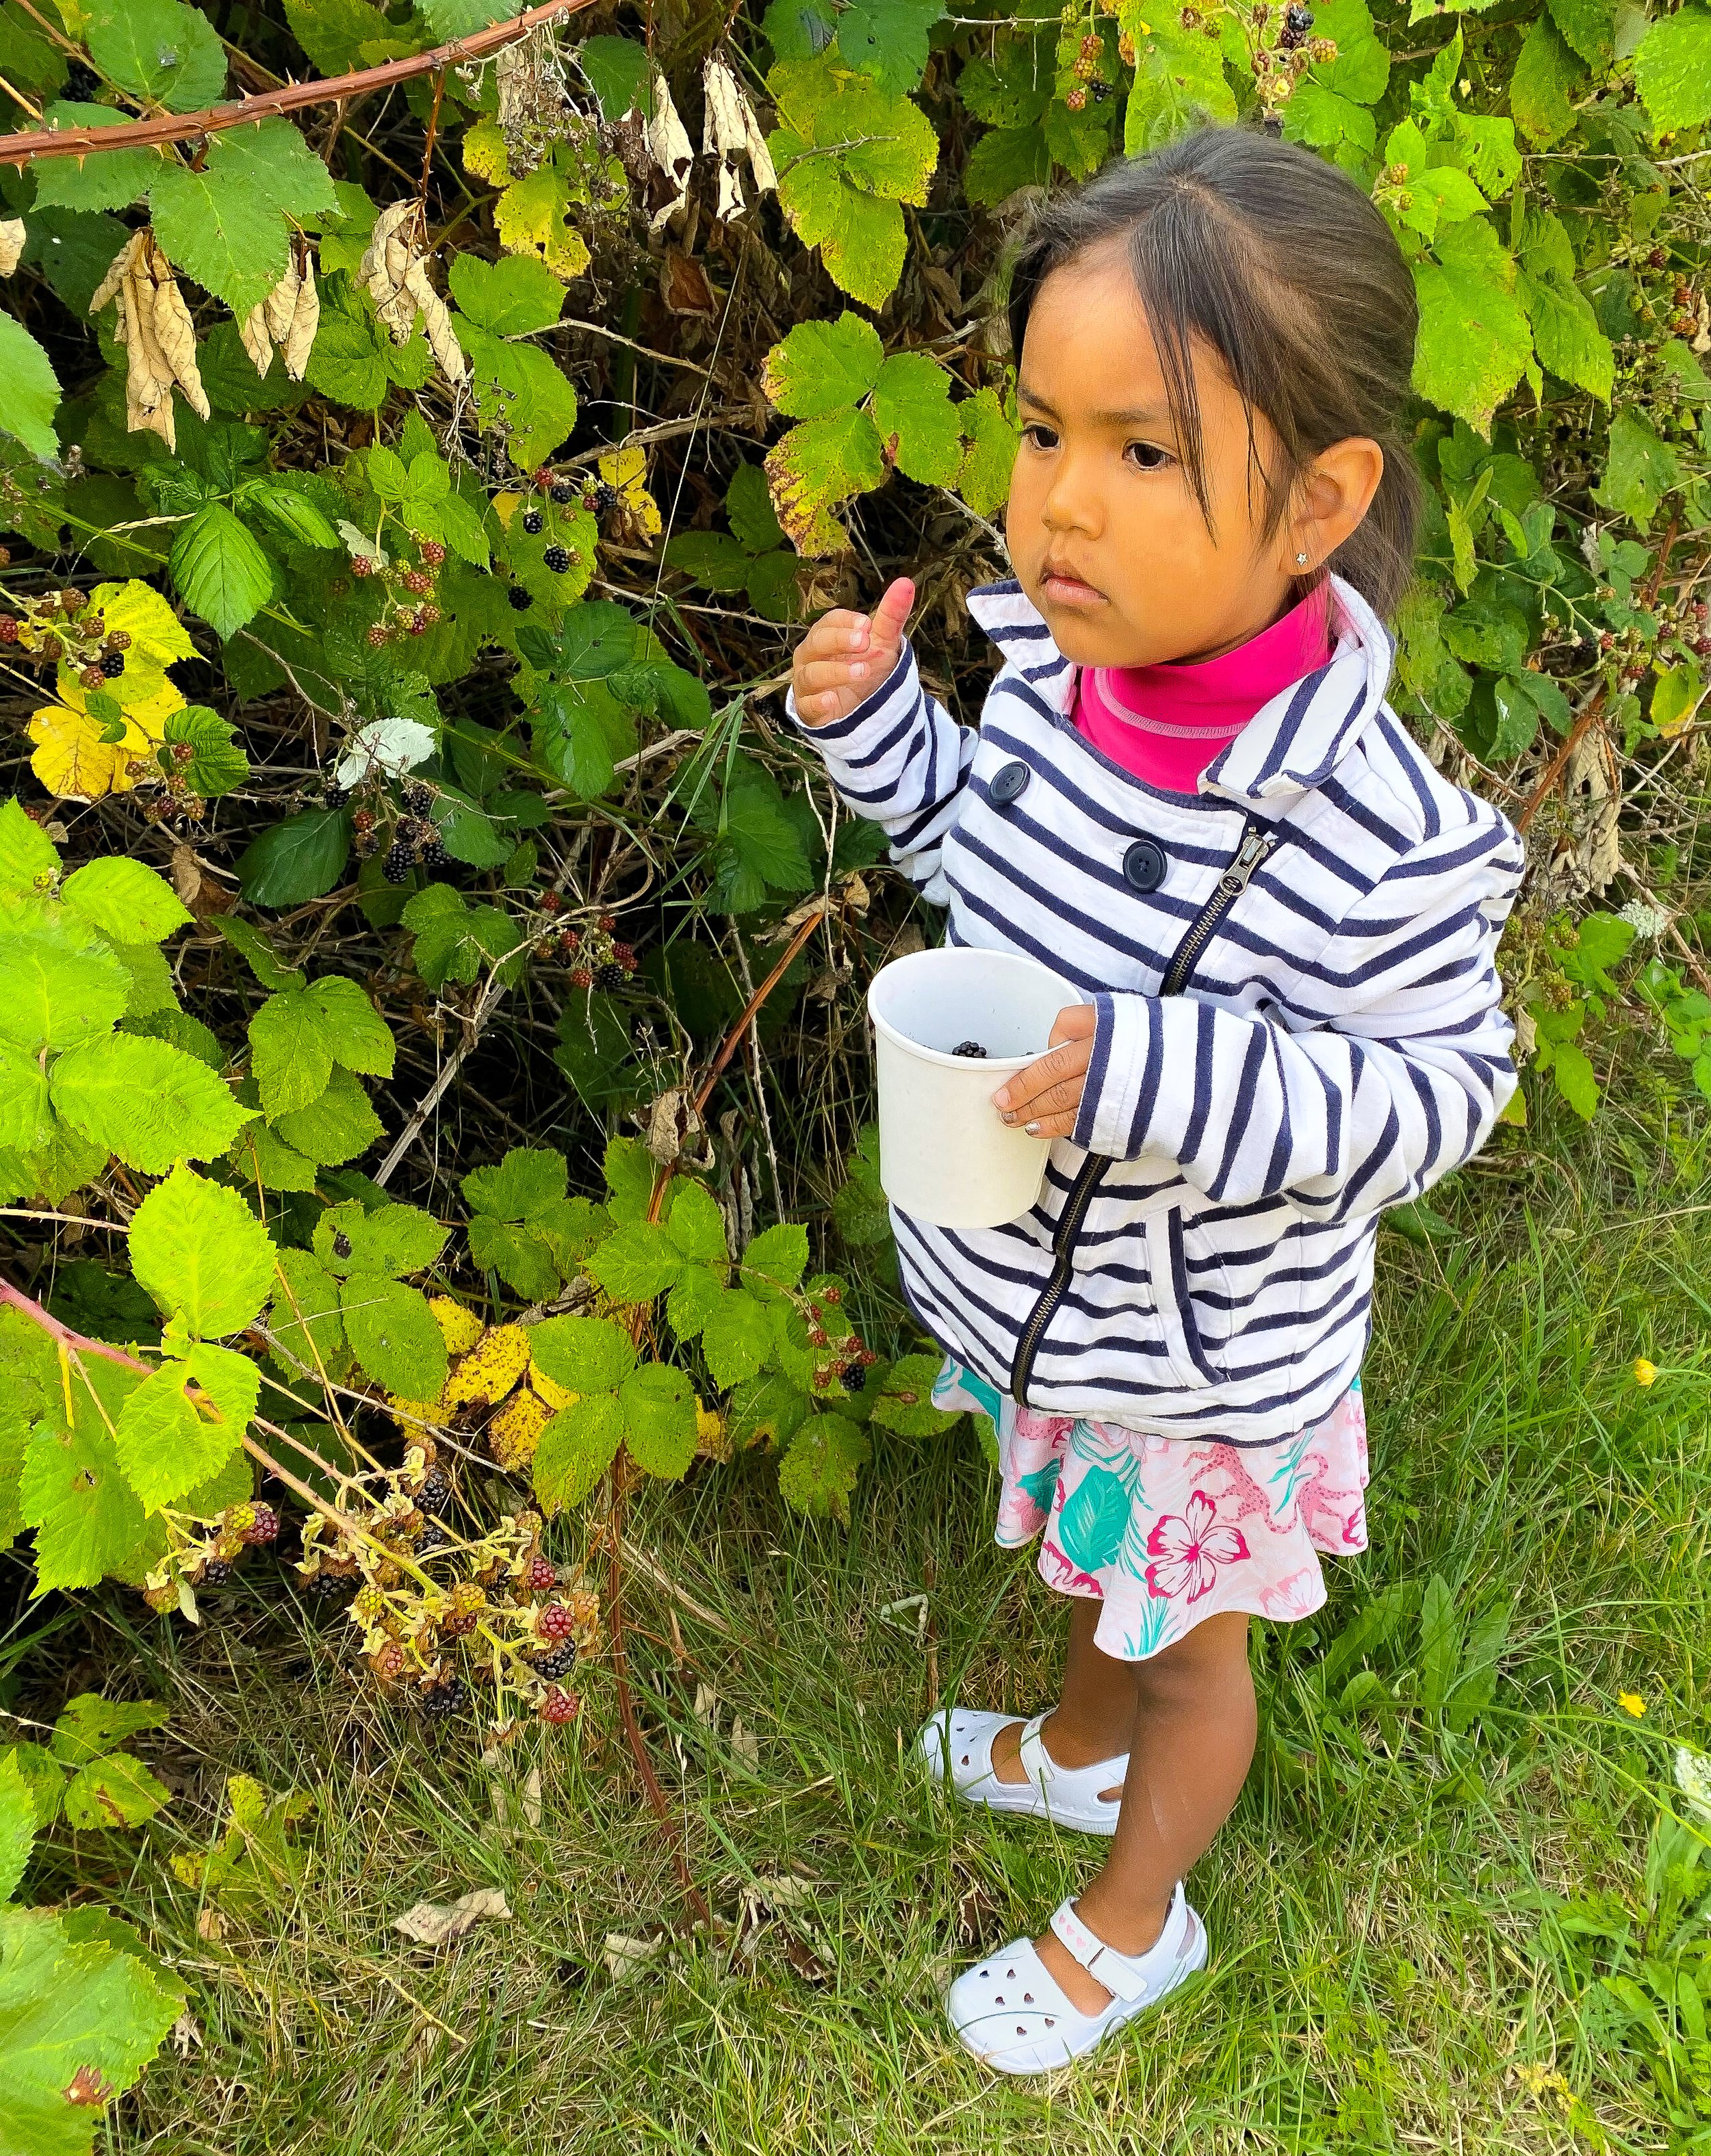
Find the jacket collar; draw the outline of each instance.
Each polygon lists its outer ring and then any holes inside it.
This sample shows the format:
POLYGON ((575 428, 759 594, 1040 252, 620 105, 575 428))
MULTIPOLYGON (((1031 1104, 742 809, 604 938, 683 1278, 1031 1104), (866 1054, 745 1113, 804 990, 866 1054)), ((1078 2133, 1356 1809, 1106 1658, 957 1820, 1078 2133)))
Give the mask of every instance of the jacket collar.
MULTIPOLYGON (((1272 699, 1210 764, 1200 779, 1200 790, 1275 812, 1324 783, 1381 709, 1393 660, 1394 641, 1366 602, 1346 581, 1333 576, 1332 617, 1337 646, 1328 663, 1272 699)), ((1005 657, 1060 715, 1067 715, 1074 701, 1076 670, 1057 649, 1042 617, 1013 578, 970 591, 966 602, 969 614, 999 646, 1005 657)))

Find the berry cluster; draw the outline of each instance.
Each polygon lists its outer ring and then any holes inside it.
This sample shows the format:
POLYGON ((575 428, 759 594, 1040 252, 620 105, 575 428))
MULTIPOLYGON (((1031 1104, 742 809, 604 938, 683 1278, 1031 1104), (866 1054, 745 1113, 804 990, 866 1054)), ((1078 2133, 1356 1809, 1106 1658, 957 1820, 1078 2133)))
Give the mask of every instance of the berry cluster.
POLYGON ((133 639, 122 629, 109 629, 103 613, 90 610, 85 593, 69 588, 11 603, 21 610, 0 613, 0 644, 13 647, 40 668, 63 664, 87 692, 97 692, 123 676, 133 639))
POLYGON ((829 1281, 808 1286, 805 1314, 809 1344, 816 1355, 810 1389, 816 1393, 830 1393, 835 1384, 848 1395, 861 1391, 866 1381, 866 1371, 879 1358, 865 1344, 842 1308, 843 1290, 835 1281, 829 1281))
MULTIPOLYGON (((384 821, 391 806, 381 773, 372 773, 372 806, 367 801, 353 813, 352 824, 359 859, 383 854, 383 873, 388 882, 403 884, 417 865, 429 868, 443 866, 449 859, 433 816, 434 789, 422 780, 406 781, 400 792, 403 812, 390 824, 389 836, 384 821)), ((326 784, 322 798, 328 808, 343 807, 352 794, 333 777, 326 784)))
POLYGON ((351 558, 352 574, 360 580, 378 581, 384 593, 382 613, 366 632, 369 647, 381 649, 403 636, 420 637, 438 625, 444 617, 434 598, 439 571, 446 559, 446 548, 437 541, 424 540, 419 542, 419 564, 391 560, 378 553, 356 552, 351 558))
MULTIPOLYGON (((1335 40, 1312 36, 1315 19, 1312 9, 1297 0, 1290 0, 1279 10, 1267 0, 1256 0, 1247 13, 1255 48, 1251 63, 1262 107, 1269 116, 1276 115, 1293 93, 1296 82, 1310 66, 1328 64, 1337 58, 1335 40)), ((1405 167, 1399 175, 1392 167, 1385 175, 1393 182, 1406 177, 1405 167)), ((1218 34, 1215 23, 1209 25, 1212 34, 1218 34)))
MULTIPOLYGON (((614 937, 616 921, 612 915, 602 912, 591 929, 563 929, 556 940, 560 954, 571 961, 568 983, 574 990, 617 993, 627 988, 638 966, 638 955, 634 947, 614 937)), ((563 910, 556 893, 547 892, 541 900, 541 909, 550 916, 563 910)))
POLYGON ((144 1577, 143 1594, 147 1606, 158 1612, 195 1607, 194 1589, 215 1590, 229 1584, 235 1565, 250 1549, 274 1543, 280 1532, 280 1517, 272 1507, 248 1502, 229 1507, 211 1519, 176 1515, 169 1510, 163 1514, 169 1536, 168 1555, 144 1577))

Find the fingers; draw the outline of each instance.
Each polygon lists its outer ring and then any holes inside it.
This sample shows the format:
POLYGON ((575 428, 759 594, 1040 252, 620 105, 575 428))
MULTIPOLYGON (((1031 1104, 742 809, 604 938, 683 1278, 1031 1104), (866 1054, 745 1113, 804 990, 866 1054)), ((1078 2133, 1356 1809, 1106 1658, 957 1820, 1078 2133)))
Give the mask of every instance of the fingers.
POLYGON ((1019 1124, 1035 1135, 1065 1135, 1072 1128, 1083 1091, 1092 1046, 1091 1036, 1068 1040, 1017 1074, 993 1096, 1003 1121, 1012 1127, 1019 1124))
POLYGON ((910 609, 914 601, 916 586, 911 578, 897 578, 886 588, 874 611, 874 630, 876 638, 882 638, 893 649, 901 643, 910 609))
POLYGON ((1053 1047, 1071 1040, 1092 1039, 1097 1026, 1097 1011, 1092 1004, 1065 1007, 1054 1021, 1049 1038, 1049 1046, 1053 1047))
POLYGON ((901 645, 904 624, 916 588, 910 579, 898 579, 887 588, 872 616, 839 608, 823 616, 802 639, 792 664, 797 713, 808 724, 825 724, 848 715, 893 670, 901 645))

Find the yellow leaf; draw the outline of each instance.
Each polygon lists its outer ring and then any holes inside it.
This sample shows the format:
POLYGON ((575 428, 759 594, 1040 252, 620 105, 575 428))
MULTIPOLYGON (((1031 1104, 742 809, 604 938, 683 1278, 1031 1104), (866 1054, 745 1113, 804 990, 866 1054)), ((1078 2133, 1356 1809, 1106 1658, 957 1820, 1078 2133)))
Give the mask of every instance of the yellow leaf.
POLYGON ((101 739, 106 726, 89 713, 85 690, 74 676, 68 680, 62 670, 59 688, 61 702, 38 709, 28 723, 28 737, 37 745, 31 761, 33 774, 50 793, 91 800, 131 789, 137 782, 127 767, 136 759, 149 759, 162 739, 166 718, 186 703, 182 695, 162 675, 158 693, 123 713, 125 729, 122 739, 111 744, 101 739))
POLYGON ((502 131, 494 119, 484 116, 465 132, 461 151, 465 170, 474 177, 502 186, 511 182, 506 146, 502 131))
POLYGON ((142 654, 160 667, 196 655, 194 644, 165 598, 145 583, 133 579, 123 583, 106 583, 98 586, 90 595, 90 607, 104 614, 107 631, 124 630, 132 637, 132 651, 142 654))
POLYGON ((567 222, 570 202, 566 180, 555 164, 547 163, 506 188, 495 207, 495 225, 502 246, 509 254, 535 254, 555 275, 567 282, 583 273, 591 258, 580 233, 567 222))
POLYGON ((645 488, 646 458, 641 448, 630 446, 608 452, 599 458, 598 468, 602 479, 617 490, 630 515, 647 536, 658 536, 663 526, 657 505, 645 488))

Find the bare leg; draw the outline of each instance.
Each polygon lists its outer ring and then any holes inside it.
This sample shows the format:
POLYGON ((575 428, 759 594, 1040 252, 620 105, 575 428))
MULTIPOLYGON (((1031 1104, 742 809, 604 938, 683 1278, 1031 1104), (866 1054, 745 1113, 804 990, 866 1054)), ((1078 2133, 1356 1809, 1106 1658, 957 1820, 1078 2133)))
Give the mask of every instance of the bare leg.
MULTIPOLYGON (((1175 1886, 1210 1845, 1236 1801, 1251 1764, 1256 1737, 1256 1712, 1247 1652, 1247 1617, 1237 1611, 1205 1618, 1178 1643, 1133 1666, 1137 1710, 1118 1824, 1106 1865, 1076 1900, 1077 1912, 1097 1938, 1127 1956, 1142 1953, 1159 1939, 1175 1886)), ((1043 1961, 1076 2008, 1089 2014, 1101 2010, 1111 1996, 1049 1933, 1035 1942, 1043 1961)))
MULTIPOLYGON (((1093 1642, 1101 1606, 1097 1600, 1078 1598, 1074 1600, 1060 1702, 1046 1720, 1043 1732, 1049 1757, 1061 1766, 1074 1769, 1119 1756, 1129 1749, 1137 1704, 1137 1664, 1107 1656, 1093 1642)), ((1018 1754, 1022 1723, 1019 1721, 1001 1730, 993 1742, 992 1758, 994 1774, 1000 1782, 1019 1784, 1025 1779, 1018 1754)), ((1100 1794, 1115 1796, 1116 1788, 1100 1794)))

